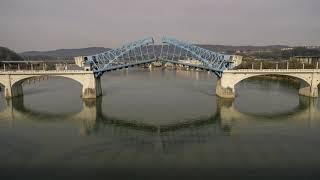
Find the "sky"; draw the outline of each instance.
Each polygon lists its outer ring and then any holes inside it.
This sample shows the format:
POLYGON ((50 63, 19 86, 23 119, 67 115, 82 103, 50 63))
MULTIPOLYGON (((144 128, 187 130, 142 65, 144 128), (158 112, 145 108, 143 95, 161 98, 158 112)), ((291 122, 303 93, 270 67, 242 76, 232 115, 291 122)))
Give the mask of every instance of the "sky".
POLYGON ((163 35, 199 44, 246 45, 289 45, 293 46, 308 45, 320 45, 320 0, 0 0, 0 46, 4 46, 19 52, 34 50, 47 50, 90 47, 104 47, 115 48, 132 41, 151 36, 158 42, 163 35))

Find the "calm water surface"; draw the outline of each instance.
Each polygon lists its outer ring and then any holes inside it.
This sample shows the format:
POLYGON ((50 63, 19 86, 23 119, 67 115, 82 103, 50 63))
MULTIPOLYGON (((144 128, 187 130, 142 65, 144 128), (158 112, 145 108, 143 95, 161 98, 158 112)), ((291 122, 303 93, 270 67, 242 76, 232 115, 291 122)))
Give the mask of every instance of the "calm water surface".
POLYGON ((24 97, 6 101, 1 94, 0 103, 0 167, 9 169, 42 168, 76 169, 97 168, 104 170, 110 169, 143 170, 147 168, 160 171, 165 169, 185 171, 184 169, 212 170, 217 169, 285 169, 294 172, 298 169, 312 169, 320 167, 320 104, 319 99, 312 100, 298 96, 298 86, 287 81, 260 79, 251 79, 241 82, 237 87, 237 98, 233 101, 220 99, 215 94, 216 78, 205 72, 153 69, 133 69, 109 73, 102 78, 103 97, 93 101, 83 101, 80 97, 81 86, 77 82, 62 78, 52 78, 38 82, 24 83, 24 97))

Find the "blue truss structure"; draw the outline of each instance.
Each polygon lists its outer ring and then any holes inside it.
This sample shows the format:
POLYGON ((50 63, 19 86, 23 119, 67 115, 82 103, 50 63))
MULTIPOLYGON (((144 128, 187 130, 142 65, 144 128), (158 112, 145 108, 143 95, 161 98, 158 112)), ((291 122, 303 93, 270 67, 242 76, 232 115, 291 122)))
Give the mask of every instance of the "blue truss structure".
POLYGON ((136 65, 145 64, 151 63, 158 60, 175 64, 180 64, 184 66, 194 67, 196 68, 205 69, 213 73, 220 78, 224 70, 231 68, 232 60, 232 56, 214 52, 194 45, 190 43, 166 37, 162 37, 162 44, 160 52, 156 52, 154 43, 154 39, 150 37, 143 39, 126 44, 119 48, 109 50, 109 51, 94 55, 84 57, 85 64, 89 64, 96 77, 102 76, 104 72, 125 68, 132 67, 136 65), (193 62, 195 59, 198 63, 193 62))
POLYGON ((110 50, 99 54, 89 56, 85 56, 84 59, 85 63, 90 65, 92 70, 96 76, 96 77, 100 77, 105 72, 114 70, 119 69, 131 67, 136 65, 149 63, 155 61, 156 57, 153 44, 154 44, 153 38, 149 37, 144 39, 136 41, 126 44, 119 48, 110 50))
POLYGON ((197 68, 206 69, 210 71, 219 77, 221 77, 224 70, 231 68, 232 60, 232 56, 214 52, 194 45, 190 43, 173 39, 174 38, 163 37, 162 42, 166 47, 162 46, 160 58, 164 61, 170 62, 175 64, 179 64, 197 67, 197 68), (186 60, 184 59, 197 60, 202 64, 196 64, 186 63, 180 60, 186 60))

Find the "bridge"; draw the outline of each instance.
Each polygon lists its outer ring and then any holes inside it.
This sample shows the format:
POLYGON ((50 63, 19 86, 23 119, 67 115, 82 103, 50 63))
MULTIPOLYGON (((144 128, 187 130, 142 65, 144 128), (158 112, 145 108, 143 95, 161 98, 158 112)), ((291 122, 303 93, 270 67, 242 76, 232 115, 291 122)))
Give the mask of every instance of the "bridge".
POLYGON ((214 52, 197 46, 189 42, 181 41, 171 38, 165 37, 161 39, 161 45, 155 45, 154 38, 150 37, 129 43, 128 43, 119 48, 109 50, 109 51, 93 55, 83 57, 84 64, 89 67, 88 71, 82 70, 77 71, 65 70, 57 70, 53 71, 39 70, 22 71, 19 69, 16 71, 0 71, 0 82, 5 88, 5 97, 10 98, 24 95, 23 94, 22 82, 31 78, 45 76, 59 76, 69 78, 79 82, 82 86, 82 98, 87 99, 96 98, 102 94, 100 77, 105 73, 120 69, 149 64, 156 61, 195 68, 202 70, 206 70, 219 79, 216 88, 216 93, 219 97, 226 98, 236 98, 235 86, 243 80, 251 77, 268 75, 289 76, 301 80, 301 86, 299 92, 300 95, 311 97, 318 97, 318 86, 320 82, 320 69, 276 69, 266 70, 262 69, 258 70, 249 69, 237 70, 231 70, 236 66, 235 56, 214 52), (197 61, 199 63, 186 62, 185 60, 197 61))

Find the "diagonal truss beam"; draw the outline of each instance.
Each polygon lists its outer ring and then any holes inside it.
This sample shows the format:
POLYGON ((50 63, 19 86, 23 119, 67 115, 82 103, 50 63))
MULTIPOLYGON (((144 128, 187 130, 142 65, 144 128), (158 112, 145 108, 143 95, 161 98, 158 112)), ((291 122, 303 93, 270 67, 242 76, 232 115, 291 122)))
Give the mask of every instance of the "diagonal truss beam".
MULTIPOLYGON (((147 49, 150 44, 151 45, 155 44, 153 38, 149 37, 144 39, 139 40, 126 44, 119 48, 109 50, 109 51, 94 55, 84 57, 84 61, 90 65, 93 71, 96 75, 98 77, 100 76, 118 62, 117 66, 119 66, 120 60, 121 59, 122 60, 121 64, 128 64, 129 62, 125 62, 123 61, 126 57, 125 58, 125 54, 129 60, 130 61, 130 57, 133 53, 136 59, 137 57, 137 53, 140 58, 140 60, 144 60, 145 53, 143 53, 143 47, 147 49)), ((147 54, 148 53, 149 53, 148 48, 147 50, 147 54)), ((149 54, 146 56, 150 57, 149 54)))
POLYGON ((190 43, 177 40, 172 38, 164 37, 162 39, 162 43, 170 46, 174 46, 174 49, 179 48, 180 48, 180 53, 181 55, 181 50, 187 51, 188 53, 192 55, 192 57, 200 61, 207 67, 213 71, 216 75, 220 77, 223 71, 229 68, 231 63, 232 63, 232 56, 214 52, 194 45, 190 43))
MULTIPOLYGON (((113 70, 125 68, 141 64, 145 64, 150 63, 157 60, 160 60, 178 64, 186 64, 185 62, 181 62, 181 57, 189 58, 190 56, 194 59, 200 61, 202 65, 198 67, 200 67, 209 70, 217 76, 221 77, 224 70, 229 69, 233 59, 232 55, 227 55, 215 52, 199 47, 187 42, 177 40, 172 38, 164 37, 162 39, 162 44, 160 52, 160 55, 156 53, 155 49, 154 40, 152 37, 142 39, 126 44, 119 48, 114 49, 101 53, 95 55, 85 56, 84 59, 85 63, 89 65, 96 76, 96 77, 100 77, 105 72, 113 70), (165 44, 168 48, 163 48, 165 44), (169 49, 173 46, 173 51, 169 49)), ((194 64, 189 63, 190 66, 199 66, 194 64)))

